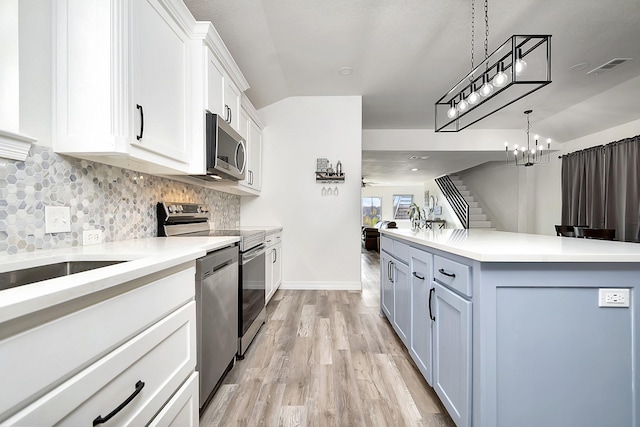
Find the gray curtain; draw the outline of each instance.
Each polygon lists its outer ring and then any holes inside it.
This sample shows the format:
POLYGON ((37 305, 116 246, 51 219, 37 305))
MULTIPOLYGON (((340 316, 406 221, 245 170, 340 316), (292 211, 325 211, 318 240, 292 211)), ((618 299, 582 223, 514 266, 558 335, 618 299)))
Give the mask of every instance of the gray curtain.
POLYGON ((636 136, 606 145, 604 149, 605 157, 605 199, 606 215, 605 228, 612 228, 616 230, 616 240, 640 242, 640 136, 636 136))
POLYGON ((562 225, 586 225, 592 228, 604 228, 605 220, 604 197, 604 154, 602 145, 562 156, 562 173, 561 177, 562 193, 562 225))

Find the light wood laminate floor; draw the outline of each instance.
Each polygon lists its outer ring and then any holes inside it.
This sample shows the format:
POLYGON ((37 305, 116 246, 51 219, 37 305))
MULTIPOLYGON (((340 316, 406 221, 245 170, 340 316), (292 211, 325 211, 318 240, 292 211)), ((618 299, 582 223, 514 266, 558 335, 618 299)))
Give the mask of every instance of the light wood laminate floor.
POLYGON ((362 291, 278 291, 267 306, 267 321, 246 353, 244 360, 237 362, 213 398, 200 420, 201 426, 439 426, 454 427, 435 394, 422 377, 387 320, 379 315, 379 255, 374 252, 362 253, 362 291))

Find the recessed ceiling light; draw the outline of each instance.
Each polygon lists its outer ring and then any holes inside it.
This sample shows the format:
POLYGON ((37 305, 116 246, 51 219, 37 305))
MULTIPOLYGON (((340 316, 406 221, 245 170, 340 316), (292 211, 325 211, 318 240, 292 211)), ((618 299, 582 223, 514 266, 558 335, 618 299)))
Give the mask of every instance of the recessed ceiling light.
POLYGON ((569 68, 570 71, 581 71, 585 69, 589 66, 589 63, 585 62, 581 63, 579 63, 574 65, 569 68))
POLYGON ((418 168, 412 168, 411 171, 414 172, 418 171, 418 168))
POLYGON ((353 73, 353 69, 350 67, 342 67, 338 69, 338 74, 342 76, 347 76, 352 74, 353 73))
POLYGON ((419 156, 413 155, 409 157, 409 160, 425 160, 429 158, 429 156, 419 156))

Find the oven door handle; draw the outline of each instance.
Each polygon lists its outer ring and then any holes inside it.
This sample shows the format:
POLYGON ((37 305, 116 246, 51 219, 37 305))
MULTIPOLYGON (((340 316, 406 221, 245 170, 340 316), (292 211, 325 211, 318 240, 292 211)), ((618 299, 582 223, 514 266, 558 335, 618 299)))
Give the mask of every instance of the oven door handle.
POLYGON ((243 265, 262 255, 265 253, 265 247, 266 245, 264 243, 253 249, 243 254, 242 255, 242 259, 243 265))

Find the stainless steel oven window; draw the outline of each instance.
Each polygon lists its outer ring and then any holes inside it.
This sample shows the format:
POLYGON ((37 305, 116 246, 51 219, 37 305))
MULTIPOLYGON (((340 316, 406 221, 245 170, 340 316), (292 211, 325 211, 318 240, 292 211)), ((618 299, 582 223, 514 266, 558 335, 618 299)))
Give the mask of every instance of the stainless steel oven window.
POLYGON ((265 305, 265 251, 264 244, 242 254, 242 262, 241 269, 242 283, 241 294, 242 308, 240 311, 241 323, 242 327, 239 335, 243 336, 257 317, 265 305))

